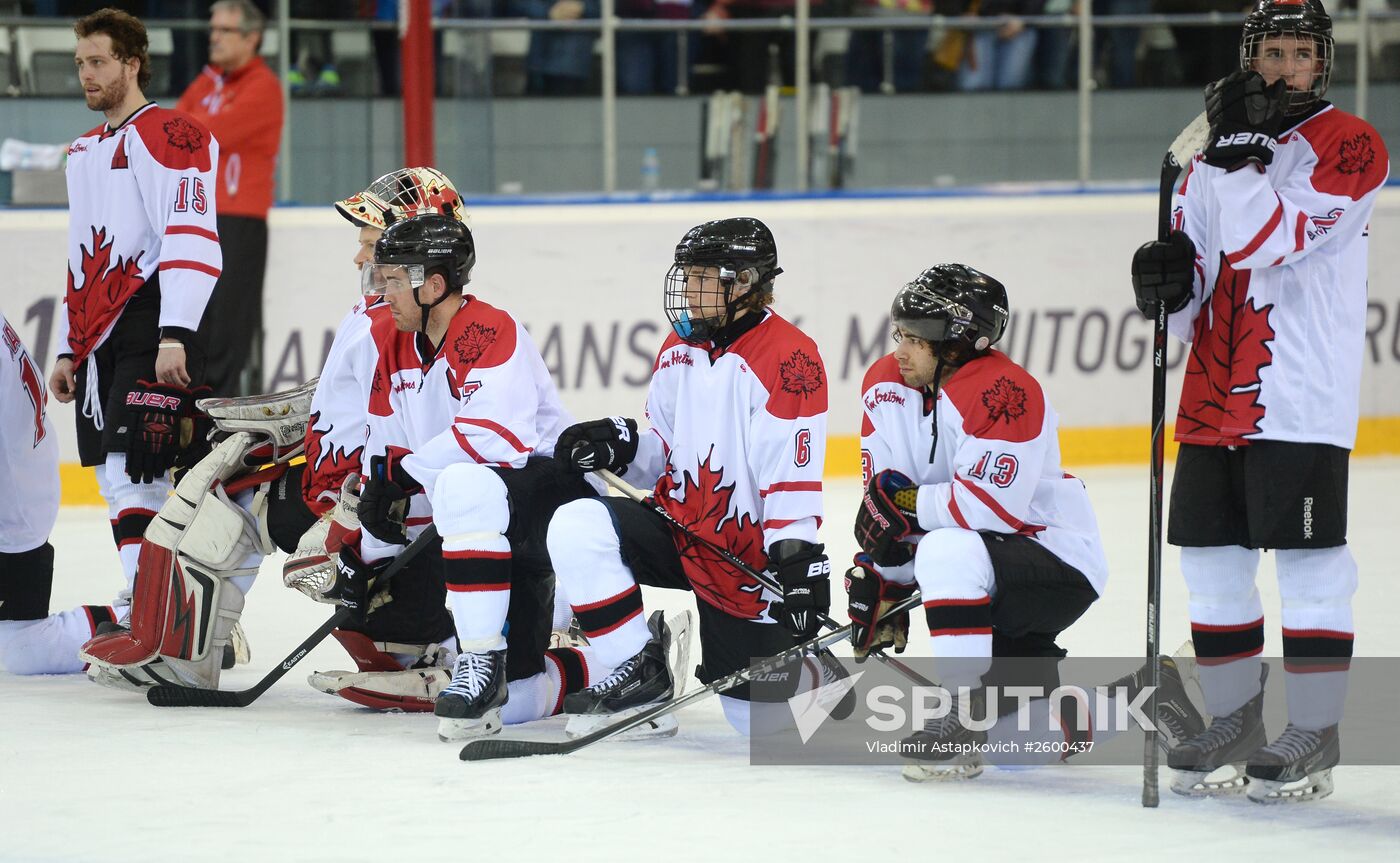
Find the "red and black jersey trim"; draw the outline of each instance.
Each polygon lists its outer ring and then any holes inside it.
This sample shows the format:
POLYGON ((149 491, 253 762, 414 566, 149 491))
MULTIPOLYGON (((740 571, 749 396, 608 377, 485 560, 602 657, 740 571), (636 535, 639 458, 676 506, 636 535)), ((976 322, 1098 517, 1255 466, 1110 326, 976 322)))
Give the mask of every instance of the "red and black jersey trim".
POLYGON ((1283 649, 1286 671, 1294 673, 1309 673, 1348 670, 1353 653, 1354 633, 1320 629, 1298 630, 1283 628, 1283 649))
POLYGON ((511 586, 512 561, 509 553, 479 552, 444 552, 444 572, 447 591, 457 592, 508 591, 511 586))
POLYGON ((582 652, 575 648, 552 648, 546 651, 545 657, 555 666, 560 678, 560 684, 557 697, 550 715, 556 715, 561 712, 564 697, 568 694, 584 689, 588 684, 587 662, 582 652))
POLYGON ((1264 642, 1263 617, 1251 622, 1231 625, 1216 625, 1192 623, 1192 639, 1195 652, 1201 665, 1210 665, 1261 654, 1264 642))
POLYGON ((607 634, 617 629, 627 622, 643 613, 643 608, 640 587, 635 584, 625 590, 611 597, 593 603, 571 606, 583 632, 591 639, 607 634))
POLYGON ((112 529, 114 541, 119 549, 134 544, 140 543, 148 526, 156 515, 155 511, 142 508, 121 509, 117 518, 110 521, 112 529))
POLYGON ((992 635, 990 595, 971 599, 943 599, 931 600, 924 603, 926 618, 931 636, 992 635))

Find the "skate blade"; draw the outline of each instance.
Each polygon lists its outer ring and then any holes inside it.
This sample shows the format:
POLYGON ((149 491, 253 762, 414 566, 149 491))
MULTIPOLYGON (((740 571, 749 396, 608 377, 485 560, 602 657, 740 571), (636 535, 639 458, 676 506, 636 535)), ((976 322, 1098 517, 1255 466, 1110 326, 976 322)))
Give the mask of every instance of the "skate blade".
POLYGON ((1178 795, 1194 798, 1235 795, 1243 792, 1250 783, 1243 770, 1243 764, 1228 764, 1211 771, 1194 771, 1176 770, 1173 774, 1171 790, 1178 795))
POLYGON ((940 763, 913 763, 904 765, 901 775, 905 780, 914 783, 962 781, 973 779, 983 773, 983 764, 979 756, 964 760, 956 760, 940 763))
POLYGON ((442 742, 457 742, 498 734, 502 727, 499 708, 493 708, 485 713, 482 717, 474 719, 463 719, 439 717, 438 736, 442 742))
POLYGON ((151 682, 140 682, 127 676, 118 670, 110 667, 89 664, 86 674, 88 679, 104 687, 124 692, 141 692, 153 685, 151 682))
POLYGON ((1283 781, 1251 778, 1246 792, 1249 799, 1253 802, 1266 805, 1303 802, 1319 800, 1333 794, 1334 785, 1331 775, 1331 767, 1296 780, 1287 782, 1283 781))
MULTIPOLYGON (((230 632, 229 642, 226 646, 225 663, 230 650, 232 654, 233 665, 248 665, 251 660, 251 652, 246 635, 239 622, 235 621, 230 632)), ((222 665, 223 669, 227 670, 232 665, 222 665)))
MULTIPOLYGON (((656 705, 646 705, 615 713, 601 714, 577 714, 570 716, 565 729, 565 735, 571 739, 583 737, 603 727, 622 721, 656 705)), ((656 739, 674 737, 678 732, 678 722, 674 714, 666 714, 652 719, 617 735, 612 739, 620 741, 656 739)))

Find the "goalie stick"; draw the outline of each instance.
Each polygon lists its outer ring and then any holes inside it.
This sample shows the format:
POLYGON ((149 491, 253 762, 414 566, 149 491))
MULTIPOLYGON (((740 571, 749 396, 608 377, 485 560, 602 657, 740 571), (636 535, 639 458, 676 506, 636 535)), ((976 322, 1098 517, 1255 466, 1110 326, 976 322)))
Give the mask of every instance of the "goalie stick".
MULTIPOLYGON (((479 761, 516 758, 537 755, 556 755, 569 754, 612 737, 664 715, 673 713, 696 701, 761 677, 809 652, 825 649, 848 637, 851 627, 847 624, 767 658, 678 698, 663 702, 630 717, 573 740, 555 741, 524 740, 495 737, 471 741, 464 746, 459 756, 461 761, 479 761)), ((904 613, 920 604, 919 594, 915 593, 890 609, 882 618, 904 613)))
MULTIPOLYGON (((1162 530, 1167 318, 1165 303, 1157 304, 1153 346, 1148 558, 1148 583, 1146 610, 1146 651, 1149 670, 1149 684, 1152 688, 1148 715, 1156 716, 1160 669, 1156 659, 1160 651, 1160 623, 1162 530)), ((1163 159, 1160 175, 1158 210, 1158 240, 1167 240, 1172 229, 1172 205, 1175 185, 1184 165, 1205 143, 1209 134, 1209 126, 1204 111, 1187 125, 1172 143, 1163 159)), ((1159 805, 1159 770, 1158 733, 1154 723, 1145 735, 1142 805, 1150 809, 1159 805)))
MULTIPOLYGON (((215 690, 169 685, 158 685, 147 690, 146 697, 151 705, 162 707, 246 707, 262 695, 334 630, 351 621, 356 614, 353 610, 340 606, 333 615, 302 642, 276 667, 251 688, 243 690, 215 690)), ((438 538, 437 528, 430 524, 392 562, 377 579, 377 587, 381 589, 416 556, 438 538)))

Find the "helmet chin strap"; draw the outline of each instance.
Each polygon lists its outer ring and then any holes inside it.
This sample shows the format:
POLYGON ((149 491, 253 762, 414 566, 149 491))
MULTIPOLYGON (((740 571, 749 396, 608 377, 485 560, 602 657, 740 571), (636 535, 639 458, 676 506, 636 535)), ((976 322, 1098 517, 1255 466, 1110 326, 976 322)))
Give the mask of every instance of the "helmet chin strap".
POLYGON ((929 464, 934 463, 939 433, 938 427, 937 404, 943 371, 948 363, 943 352, 938 351, 932 383, 929 388, 931 393, 932 409, 932 439, 929 457, 929 464))
POLYGON ((431 310, 442 302, 449 296, 450 292, 445 290, 437 300, 426 304, 422 302, 420 291, 427 284, 425 281, 424 285, 414 288, 414 296, 416 304, 420 307, 421 315, 421 325, 419 330, 423 335, 431 340, 428 334, 428 327, 431 310))

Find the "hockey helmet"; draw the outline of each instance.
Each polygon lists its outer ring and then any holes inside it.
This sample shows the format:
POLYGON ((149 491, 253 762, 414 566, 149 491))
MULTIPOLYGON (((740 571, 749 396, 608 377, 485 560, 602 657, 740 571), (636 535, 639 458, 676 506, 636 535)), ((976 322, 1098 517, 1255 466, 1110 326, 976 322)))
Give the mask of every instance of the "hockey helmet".
POLYGON ((940 264, 927 269, 897 292, 891 308, 891 319, 897 334, 906 333, 931 344, 954 348, 954 355, 963 361, 987 350, 1003 337, 1009 318, 1009 305, 1005 288, 998 280, 963 264, 940 264))
POLYGON ((1298 91, 1289 88, 1285 114, 1294 116, 1306 113, 1325 93, 1328 87, 1333 66, 1334 48, 1331 19, 1320 0, 1260 0, 1257 6, 1245 18, 1240 47, 1240 66, 1245 71, 1257 70, 1262 41, 1269 36, 1292 35, 1312 38, 1316 45, 1316 59, 1319 64, 1310 89, 1298 91))
POLYGON ((677 245, 665 283, 665 311, 677 335, 684 341, 698 343, 711 339, 724 324, 731 320, 741 306, 766 293, 775 277, 783 271, 777 264, 776 244, 769 228, 756 218, 738 217, 707 222, 689 229, 677 245), (742 289, 736 297, 736 284, 742 289))
POLYGON ((470 280, 470 272, 476 261, 473 237, 467 226, 451 217, 436 213, 410 217, 390 224, 375 244, 374 261, 361 267, 362 293, 368 297, 385 296, 411 290, 422 311, 421 331, 426 333, 429 315, 432 308, 451 296, 459 296, 461 289, 470 280), (449 288, 431 302, 424 302, 420 290, 434 271, 442 272, 449 288))
POLYGON ((334 203, 335 209, 356 226, 383 229, 394 222, 416 215, 435 212, 451 216, 462 222, 467 222, 466 210, 456 187, 448 177, 432 167, 400 168, 373 181, 364 191, 334 203))

